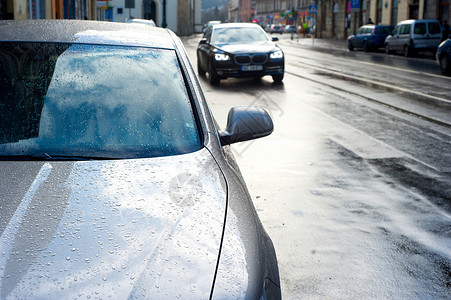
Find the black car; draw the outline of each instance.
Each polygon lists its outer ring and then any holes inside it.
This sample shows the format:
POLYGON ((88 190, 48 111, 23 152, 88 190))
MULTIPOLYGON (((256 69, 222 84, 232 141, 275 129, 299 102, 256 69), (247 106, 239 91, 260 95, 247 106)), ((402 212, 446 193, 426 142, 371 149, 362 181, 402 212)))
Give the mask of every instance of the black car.
POLYGON ((436 53, 436 59, 438 64, 439 64, 441 72, 446 75, 451 75, 451 39, 450 37, 444 41, 440 44, 436 53))
POLYGON ((259 219, 230 149, 230 144, 265 136, 272 132, 273 124, 266 110, 250 107, 231 108, 225 130, 218 130, 208 107, 198 79, 179 38, 170 30, 136 24, 67 20, 0 21, 0 299, 268 299, 281 299, 280 283, 275 250, 259 219))
MULTIPOLYGON (((275 83, 279 83, 283 80, 284 74, 284 54, 281 48, 280 48, 271 41, 265 31, 258 24, 244 23, 230 23, 224 24, 214 25, 208 29, 198 45, 197 52, 197 60, 198 74, 203 77, 208 71, 210 84, 218 84, 221 79, 225 79, 231 77, 249 77, 260 78, 266 75, 271 75, 275 83)), ((278 40, 274 37, 274 41, 278 40)))
POLYGON ((357 30, 356 34, 348 37, 347 45, 349 50, 352 51, 356 48, 360 48, 367 52, 379 48, 384 47, 384 43, 385 39, 393 30, 393 26, 389 25, 375 25, 369 24, 361 27, 357 30))

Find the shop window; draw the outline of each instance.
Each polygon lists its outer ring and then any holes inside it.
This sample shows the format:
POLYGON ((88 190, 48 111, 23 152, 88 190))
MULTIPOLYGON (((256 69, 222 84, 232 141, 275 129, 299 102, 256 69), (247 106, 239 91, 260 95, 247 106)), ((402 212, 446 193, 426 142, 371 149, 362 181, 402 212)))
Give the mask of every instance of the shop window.
POLYGON ((392 7, 392 16, 391 23, 392 25, 396 25, 397 23, 398 7, 398 0, 393 0, 392 7))
POLYGON ((377 0, 377 4, 376 17, 376 24, 381 24, 382 16, 382 0, 377 0))

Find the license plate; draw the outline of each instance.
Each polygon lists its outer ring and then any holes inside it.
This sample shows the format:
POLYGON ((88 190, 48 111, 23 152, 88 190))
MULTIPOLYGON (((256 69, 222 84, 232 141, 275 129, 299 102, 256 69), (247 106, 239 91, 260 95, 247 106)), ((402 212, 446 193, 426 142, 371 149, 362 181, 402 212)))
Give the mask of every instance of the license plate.
POLYGON ((242 71, 258 71, 263 69, 263 66, 261 65, 245 65, 247 66, 242 66, 242 71))

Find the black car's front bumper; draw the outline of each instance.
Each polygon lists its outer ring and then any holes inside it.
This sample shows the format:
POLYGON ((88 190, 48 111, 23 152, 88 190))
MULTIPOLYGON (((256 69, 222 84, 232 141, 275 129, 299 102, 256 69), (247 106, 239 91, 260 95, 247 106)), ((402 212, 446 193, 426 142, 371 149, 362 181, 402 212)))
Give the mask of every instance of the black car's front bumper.
POLYGON ((211 60, 211 64, 218 77, 221 79, 232 77, 238 78, 249 77, 260 77, 268 75, 279 75, 284 74, 284 59, 269 59, 266 63, 262 64, 246 64, 242 65, 235 63, 233 58, 228 61, 217 61, 213 59, 211 60))

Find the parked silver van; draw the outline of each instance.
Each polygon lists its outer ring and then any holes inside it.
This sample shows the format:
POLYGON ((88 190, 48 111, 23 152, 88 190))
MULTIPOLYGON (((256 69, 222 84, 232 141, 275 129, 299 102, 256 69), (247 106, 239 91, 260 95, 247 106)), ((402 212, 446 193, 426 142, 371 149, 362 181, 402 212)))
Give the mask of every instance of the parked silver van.
POLYGON ((437 48, 441 41, 442 35, 441 27, 439 21, 435 20, 423 19, 425 20, 406 20, 401 22, 396 25, 392 33, 385 40, 385 49, 386 53, 390 53, 394 51, 402 51, 406 57, 422 51, 436 51, 437 48))

